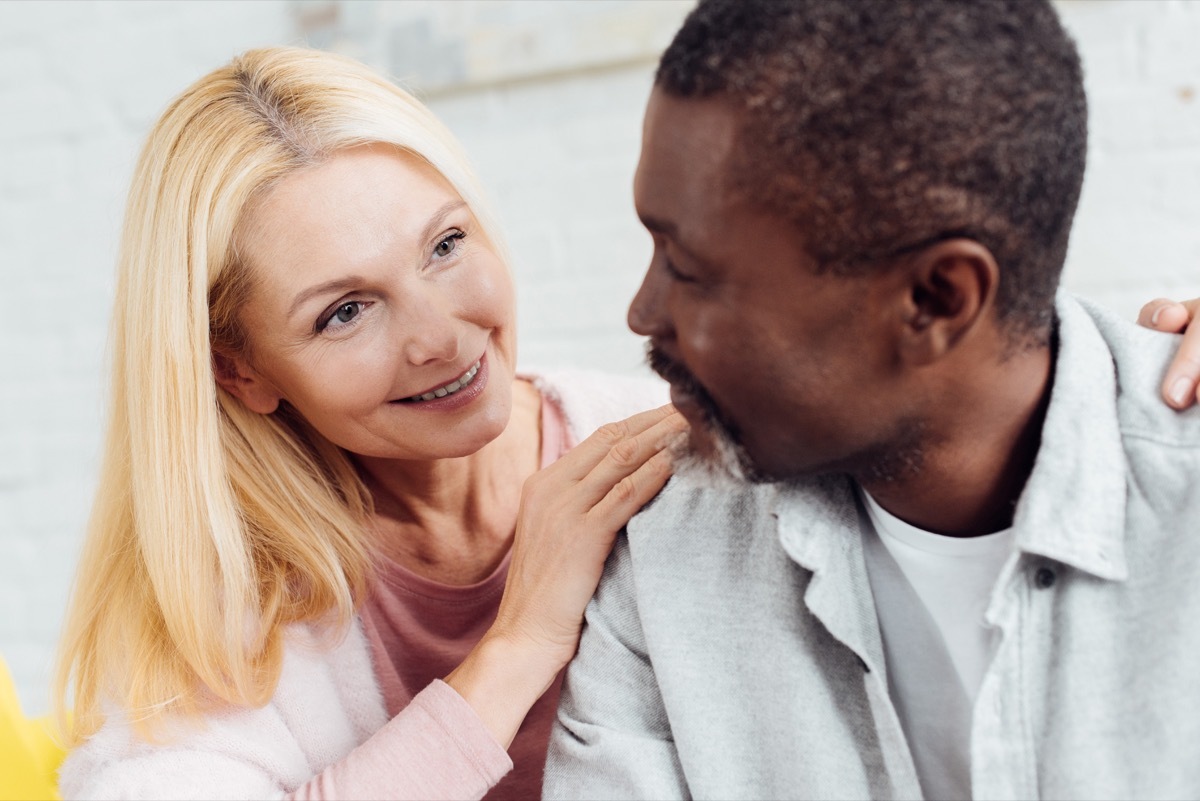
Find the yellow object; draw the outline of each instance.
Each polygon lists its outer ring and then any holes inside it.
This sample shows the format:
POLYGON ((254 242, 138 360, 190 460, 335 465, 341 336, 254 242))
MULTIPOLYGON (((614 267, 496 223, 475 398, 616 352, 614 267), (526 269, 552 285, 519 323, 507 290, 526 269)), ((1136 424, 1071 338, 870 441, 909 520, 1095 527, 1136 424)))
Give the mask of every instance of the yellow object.
POLYGON ((65 753, 50 734, 48 718, 32 720, 24 717, 11 676, 4 661, 0 658, 0 801, 40 801, 46 799, 58 799, 56 775, 65 753))

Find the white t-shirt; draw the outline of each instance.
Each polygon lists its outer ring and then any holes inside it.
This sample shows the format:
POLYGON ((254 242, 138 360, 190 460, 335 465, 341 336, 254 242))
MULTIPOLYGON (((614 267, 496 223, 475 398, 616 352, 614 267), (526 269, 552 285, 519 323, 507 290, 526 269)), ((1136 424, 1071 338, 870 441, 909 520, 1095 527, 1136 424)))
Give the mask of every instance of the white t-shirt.
POLYGON ((912 753, 926 799, 971 799, 970 758, 972 712, 979 689, 994 652, 994 632, 985 625, 984 615, 994 584, 1013 547, 1012 529, 976 537, 959 538, 935 534, 915 527, 888 513, 864 491, 862 495, 877 537, 865 537, 866 561, 883 640, 890 692, 912 753))

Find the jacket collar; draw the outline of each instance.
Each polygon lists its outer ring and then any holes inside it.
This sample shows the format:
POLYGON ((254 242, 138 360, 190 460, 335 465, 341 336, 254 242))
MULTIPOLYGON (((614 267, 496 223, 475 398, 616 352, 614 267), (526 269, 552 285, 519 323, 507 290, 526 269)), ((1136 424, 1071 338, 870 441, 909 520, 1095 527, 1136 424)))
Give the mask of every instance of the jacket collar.
POLYGON ((1128 575, 1124 544, 1127 469, 1118 416, 1116 372, 1110 350, 1085 308, 1063 291, 1056 302, 1058 347, 1050 400, 1045 418, 1040 450, 1014 514, 1015 542, 1021 551, 1046 557, 1105 579, 1123 581, 1128 575))
MULTIPOLYGON (((1126 468, 1116 403, 1117 380, 1110 350, 1087 311, 1064 291, 1056 302, 1058 345, 1053 383, 1037 459, 1013 515, 1017 550, 1049 558, 1107 580, 1124 580, 1128 575, 1124 547, 1126 468)), ((773 485, 767 504, 777 522, 779 540, 787 555, 814 575, 804 597, 807 606, 836 638, 859 654, 872 670, 883 667, 882 651, 860 536, 864 524, 853 484, 846 476, 833 475, 773 485)))
POLYGON ((866 570, 861 536, 863 521, 853 482, 847 476, 832 475, 800 481, 777 484, 769 507, 777 522, 779 541, 790 558, 813 574, 804 596, 805 605, 833 636, 856 653, 869 669, 884 675, 884 658, 874 605, 866 570))
MULTIPOLYGON (((1107 580, 1125 580, 1128 574, 1124 543, 1127 469, 1117 409, 1117 379, 1111 351, 1086 309, 1066 292, 1060 292, 1056 305, 1058 343, 1050 401, 1046 412, 1038 456, 1014 512, 1015 544, 1020 551, 1049 558, 1107 580)), ((775 503, 781 544, 793 559, 811 571, 841 573, 862 562, 861 542, 848 534, 860 530, 859 511, 851 482, 843 477, 829 476, 778 486, 775 503)), ((822 596, 819 581, 809 593, 819 600, 822 596)), ((829 610, 834 616, 852 614, 852 610, 829 610)))

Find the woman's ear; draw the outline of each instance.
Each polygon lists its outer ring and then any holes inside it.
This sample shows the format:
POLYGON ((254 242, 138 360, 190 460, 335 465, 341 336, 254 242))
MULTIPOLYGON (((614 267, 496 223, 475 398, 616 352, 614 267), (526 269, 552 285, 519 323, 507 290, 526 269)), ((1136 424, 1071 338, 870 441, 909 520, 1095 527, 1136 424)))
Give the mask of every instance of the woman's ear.
POLYGON ((277 410, 282 397, 275 388, 252 367, 243 356, 227 354, 214 349, 212 359, 215 378, 218 384, 237 399, 251 411, 261 414, 270 414, 277 410))
POLYGON ((939 242, 918 252, 907 260, 907 284, 903 307, 903 328, 900 340, 901 359, 911 364, 920 365, 932 363, 947 354, 972 331, 976 330, 993 306, 1000 276, 998 264, 987 248, 972 239, 957 238, 939 242))

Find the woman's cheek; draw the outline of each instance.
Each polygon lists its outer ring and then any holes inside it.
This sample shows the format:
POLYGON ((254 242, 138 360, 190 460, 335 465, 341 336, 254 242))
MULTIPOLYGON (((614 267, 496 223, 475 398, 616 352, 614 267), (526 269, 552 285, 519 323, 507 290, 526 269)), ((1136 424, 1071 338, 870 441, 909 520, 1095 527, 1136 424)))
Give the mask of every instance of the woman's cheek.
POLYGON ((500 327, 511 327, 515 319, 515 293, 511 274, 497 258, 491 256, 485 265, 473 274, 473 280, 465 281, 461 287, 462 305, 472 321, 483 327, 493 328, 500 327))
POLYGON ((317 376, 319 383, 318 390, 330 405, 349 412, 366 410, 393 399, 398 374, 402 368, 403 350, 401 341, 388 326, 380 325, 353 341, 338 344, 342 347, 328 349, 323 355, 317 376))

